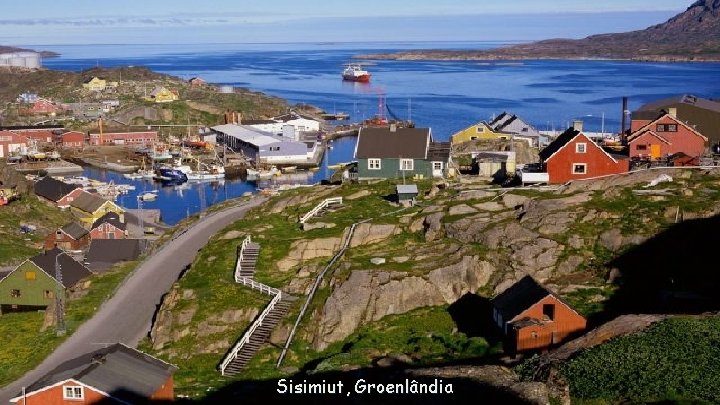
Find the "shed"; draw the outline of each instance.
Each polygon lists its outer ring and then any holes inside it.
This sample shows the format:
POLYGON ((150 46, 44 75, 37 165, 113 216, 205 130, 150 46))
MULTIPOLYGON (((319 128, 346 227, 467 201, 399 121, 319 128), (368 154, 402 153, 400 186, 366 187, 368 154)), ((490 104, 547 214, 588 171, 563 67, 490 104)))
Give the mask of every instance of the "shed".
POLYGON ((408 203, 414 206, 415 200, 419 193, 418 190, 417 185, 413 184, 408 185, 396 185, 396 193, 398 200, 398 202, 403 203, 408 203))

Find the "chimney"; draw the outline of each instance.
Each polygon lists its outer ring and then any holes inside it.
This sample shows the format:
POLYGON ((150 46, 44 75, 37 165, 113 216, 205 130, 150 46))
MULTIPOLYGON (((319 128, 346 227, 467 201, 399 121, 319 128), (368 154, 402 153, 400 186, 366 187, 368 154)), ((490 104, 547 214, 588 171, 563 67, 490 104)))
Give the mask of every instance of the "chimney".
POLYGON ((119 214, 119 220, 121 223, 125 223, 125 219, 124 212, 123 212, 119 214))
POLYGON ((582 132, 583 130, 583 121, 581 120, 576 120, 574 121, 573 122, 573 126, 572 124, 573 129, 578 130, 576 131, 582 132))
POLYGON ((668 114, 673 117, 676 118, 677 118, 677 108, 673 107, 669 107, 671 108, 668 108, 668 114))
POLYGON ((395 123, 391 123, 393 124, 390 124, 390 132, 396 132, 397 130, 397 125, 395 123))
POLYGON ((622 97, 622 106, 621 119, 621 123, 620 134, 624 134, 627 127, 627 116, 629 115, 628 106, 628 97, 622 97))

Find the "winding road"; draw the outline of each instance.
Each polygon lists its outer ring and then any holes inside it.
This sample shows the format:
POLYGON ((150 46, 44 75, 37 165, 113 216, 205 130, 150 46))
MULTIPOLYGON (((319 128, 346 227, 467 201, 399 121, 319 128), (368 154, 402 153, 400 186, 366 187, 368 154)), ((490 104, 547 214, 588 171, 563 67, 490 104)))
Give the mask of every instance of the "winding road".
POLYGON ((22 390, 64 362, 112 343, 121 342, 134 348, 149 333, 153 316, 164 294, 168 292, 180 275, 193 261, 199 249, 206 245, 210 238, 224 228, 244 216, 248 210, 264 203, 266 198, 256 197, 250 200, 208 215, 198 221, 181 234, 177 235, 139 265, 117 290, 114 296, 104 303, 91 319, 87 321, 71 336, 38 366, 14 382, 0 389, 0 404, 6 404, 22 390))

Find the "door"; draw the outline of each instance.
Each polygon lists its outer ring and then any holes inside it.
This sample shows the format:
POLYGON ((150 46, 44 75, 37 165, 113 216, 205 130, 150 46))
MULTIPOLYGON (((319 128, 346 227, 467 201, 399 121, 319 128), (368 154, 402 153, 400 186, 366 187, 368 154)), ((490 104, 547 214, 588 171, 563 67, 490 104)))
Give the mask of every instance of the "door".
POLYGON ((656 159, 657 159, 661 157, 661 149, 659 144, 651 144, 650 147, 650 152, 651 158, 656 159))

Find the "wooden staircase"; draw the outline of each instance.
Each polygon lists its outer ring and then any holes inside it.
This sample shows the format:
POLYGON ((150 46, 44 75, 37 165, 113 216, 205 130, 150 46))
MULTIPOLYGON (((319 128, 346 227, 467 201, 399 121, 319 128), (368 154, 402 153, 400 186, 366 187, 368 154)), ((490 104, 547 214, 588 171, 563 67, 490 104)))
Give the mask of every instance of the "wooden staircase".
POLYGON ((238 256, 234 275, 236 282, 250 288, 273 297, 261 314, 257 316, 244 334, 228 352, 219 367, 222 376, 231 376, 240 372, 249 362, 262 345, 267 342, 273 330, 281 321, 296 298, 284 293, 280 290, 255 281, 254 276, 260 249, 260 245, 252 242, 249 235, 238 248, 238 256))
POLYGON ((332 197, 324 200, 307 213, 299 218, 300 224, 304 224, 310 219, 315 216, 318 216, 325 212, 330 206, 338 205, 342 205, 343 200, 342 197, 332 197))

